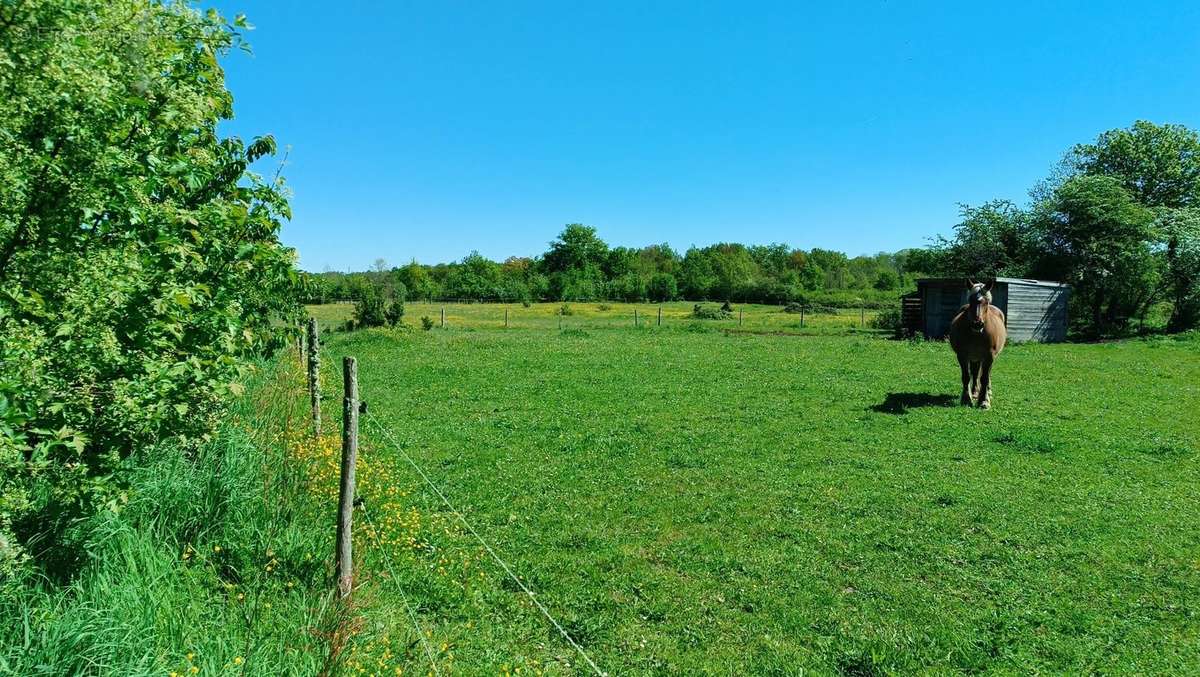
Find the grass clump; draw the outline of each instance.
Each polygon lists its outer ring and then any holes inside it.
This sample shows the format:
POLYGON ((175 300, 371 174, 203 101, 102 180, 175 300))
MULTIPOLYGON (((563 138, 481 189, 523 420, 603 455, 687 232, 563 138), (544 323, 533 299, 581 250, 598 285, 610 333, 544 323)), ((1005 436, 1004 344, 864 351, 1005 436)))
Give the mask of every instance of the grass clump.
POLYGON ((212 439, 191 450, 163 442, 128 458, 117 471, 126 489, 119 499, 71 528, 66 536, 79 553, 80 569, 66 584, 31 575, 18 590, 0 600, 0 616, 12 622, 0 623, 0 673, 28 675, 102 674, 209 674, 236 669, 243 674, 317 674, 327 664, 338 619, 326 602, 329 539, 306 489, 306 469, 286 458, 296 437, 288 428, 288 409, 300 394, 297 388, 288 393, 276 378, 300 379, 295 371, 261 381, 212 439))
POLYGON ((731 309, 726 309, 727 303, 723 306, 719 307, 707 306, 700 304, 694 304, 691 317, 698 320, 718 320, 729 319, 732 315, 731 309))

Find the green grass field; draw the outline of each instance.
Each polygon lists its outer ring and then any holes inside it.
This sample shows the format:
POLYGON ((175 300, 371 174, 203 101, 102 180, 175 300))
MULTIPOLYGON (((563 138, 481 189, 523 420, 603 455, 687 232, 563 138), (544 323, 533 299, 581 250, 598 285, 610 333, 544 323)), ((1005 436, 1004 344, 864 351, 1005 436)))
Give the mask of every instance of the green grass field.
MULTIPOLYGON (((387 537, 360 547, 370 606, 412 602, 442 672, 584 674, 579 658, 442 507, 385 437, 385 427, 532 588, 601 667, 611 674, 1151 673, 1182 674, 1200 672, 1200 439, 1200 343, 1195 337, 1114 343, 1010 346, 996 364, 992 411, 959 408, 957 364, 946 344, 890 341, 875 337, 728 334, 681 322, 677 327, 553 331, 379 330, 327 335, 324 362, 330 409, 336 417, 341 355, 356 355, 369 412, 362 423, 364 463, 390 469, 363 488, 387 537)), ((390 635, 356 647, 352 671, 387 646, 400 646, 423 675, 429 666, 401 610, 390 635)))
MULTIPOLYGON (((505 314, 507 310, 510 329, 558 330, 560 321, 563 329, 633 328, 636 314, 638 327, 658 327, 658 311, 662 307, 662 326, 670 328, 692 323, 693 302, 675 302, 659 304, 569 302, 570 315, 559 316, 563 303, 536 303, 526 307, 521 304, 478 303, 474 304, 436 303, 432 304, 408 302, 406 306, 405 323, 420 328, 422 317, 429 317, 440 329, 442 308, 445 308, 447 329, 501 329, 505 327, 505 314)), ((871 309, 839 309, 818 313, 804 313, 803 322, 800 314, 783 312, 781 306, 734 304, 731 317, 724 320, 703 320, 705 326, 734 330, 797 333, 842 333, 867 328, 879 311, 871 309)), ((307 306, 308 312, 326 327, 335 328, 352 317, 354 305, 350 303, 307 306)), ((721 303, 705 302, 704 306, 718 308, 721 303)))

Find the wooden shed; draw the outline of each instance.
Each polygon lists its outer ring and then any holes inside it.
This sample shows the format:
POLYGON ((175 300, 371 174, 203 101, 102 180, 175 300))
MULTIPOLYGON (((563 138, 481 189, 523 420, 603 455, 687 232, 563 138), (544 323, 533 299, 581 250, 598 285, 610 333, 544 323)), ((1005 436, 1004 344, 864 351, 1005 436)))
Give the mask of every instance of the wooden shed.
MULTIPOLYGON (((1052 342, 1065 340, 1067 331, 1070 286, 1064 283, 1018 278, 997 278, 992 289, 992 303, 1005 313, 1009 340, 1016 342, 1031 341, 1052 342)), ((903 323, 910 331, 923 333, 927 338, 940 339, 947 335, 951 321, 966 302, 968 289, 963 278, 927 278, 917 280, 918 291, 906 296, 903 302, 903 323)))

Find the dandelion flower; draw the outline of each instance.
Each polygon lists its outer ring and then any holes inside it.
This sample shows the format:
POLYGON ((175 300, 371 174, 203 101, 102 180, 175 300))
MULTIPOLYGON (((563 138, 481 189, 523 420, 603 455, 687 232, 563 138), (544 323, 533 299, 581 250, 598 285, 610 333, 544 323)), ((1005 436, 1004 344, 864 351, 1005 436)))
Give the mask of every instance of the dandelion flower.
POLYGON ((243 662, 243 658, 240 656, 236 656, 233 660, 234 665, 241 665, 243 662))

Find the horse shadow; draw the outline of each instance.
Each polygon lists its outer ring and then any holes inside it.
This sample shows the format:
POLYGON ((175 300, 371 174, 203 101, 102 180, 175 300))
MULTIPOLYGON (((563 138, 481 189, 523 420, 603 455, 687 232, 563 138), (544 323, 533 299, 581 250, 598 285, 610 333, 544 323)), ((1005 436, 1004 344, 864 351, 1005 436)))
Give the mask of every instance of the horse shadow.
POLYGON ((951 395, 944 394, 912 393, 906 392, 902 393, 889 393, 883 402, 870 406, 869 409, 875 412, 897 415, 905 414, 911 409, 930 407, 953 407, 958 405, 958 399, 951 395))

